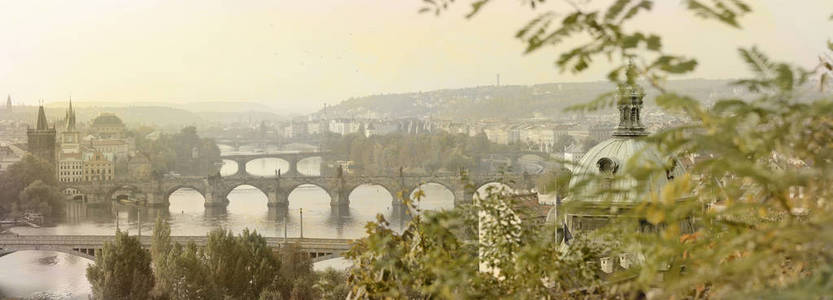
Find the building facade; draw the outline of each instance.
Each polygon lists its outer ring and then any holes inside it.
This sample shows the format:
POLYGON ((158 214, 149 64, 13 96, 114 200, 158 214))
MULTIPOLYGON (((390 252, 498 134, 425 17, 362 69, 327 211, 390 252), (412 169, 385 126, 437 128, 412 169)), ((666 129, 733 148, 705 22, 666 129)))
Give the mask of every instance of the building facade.
POLYGON ((84 164, 81 153, 79 152, 60 152, 56 170, 59 182, 79 182, 83 180, 84 164))
POLYGON ((112 155, 108 155, 100 152, 101 151, 94 151, 92 152, 84 153, 83 171, 84 181, 93 182, 105 182, 113 180, 115 172, 114 163, 112 155))

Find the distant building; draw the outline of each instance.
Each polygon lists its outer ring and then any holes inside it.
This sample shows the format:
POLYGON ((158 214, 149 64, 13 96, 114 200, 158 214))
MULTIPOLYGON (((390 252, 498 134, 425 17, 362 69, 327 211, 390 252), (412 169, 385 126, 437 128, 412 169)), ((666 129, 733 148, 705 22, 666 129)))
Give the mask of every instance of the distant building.
POLYGON ((483 130, 486 135, 488 140, 493 143, 505 145, 509 143, 509 135, 508 131, 502 128, 496 127, 491 127, 483 130))
POLYGON ((112 155, 106 155, 99 151, 94 151, 89 153, 84 153, 83 171, 84 181, 93 182, 104 182, 113 180, 115 171, 114 167, 114 163, 112 155))
POLYGON ((56 170, 59 182, 79 182, 83 180, 84 164, 81 152, 59 152, 59 158, 56 170))
POLYGON ((29 152, 38 157, 47 161, 54 166, 56 159, 56 131, 54 127, 49 128, 46 116, 42 105, 39 105, 37 124, 35 129, 31 128, 27 129, 27 147, 29 152))
POLYGON ((341 135, 345 135, 355 133, 359 131, 361 124, 355 120, 343 119, 337 120, 331 120, 328 127, 329 131, 341 135))
POLYGON ((12 112, 13 110, 13 106, 12 101, 10 95, 7 95, 6 108, 7 111, 12 112))
POLYGON ((311 122, 306 123, 307 129, 307 133, 311 135, 318 135, 322 133, 322 128, 324 127, 321 122, 315 121, 309 121, 311 122))
POLYGON ((122 160, 127 161, 128 157, 128 152, 129 146, 127 142, 123 140, 115 139, 97 139, 91 141, 91 146, 97 151, 104 153, 111 153, 116 160, 122 160))
POLYGON ((102 139, 119 139, 125 137, 125 126, 120 118, 118 118, 115 114, 109 113, 102 113, 92 121, 90 128, 90 133, 102 139))
MULTIPOLYGON (((572 176, 569 183, 571 193, 558 207, 553 209, 548 217, 549 221, 557 224, 560 240, 568 244, 573 236, 605 226, 619 214, 626 214, 639 206, 641 202, 653 197, 644 196, 662 191, 663 186, 685 174, 685 169, 674 157, 670 157, 641 138, 648 134, 641 120, 641 113, 645 91, 632 80, 634 72, 630 67, 627 74, 630 83, 619 87, 617 108, 619 112, 619 125, 615 127, 612 136, 596 145, 586 152, 572 169, 572 176), (641 183, 629 176, 619 177, 638 164, 628 163, 633 159, 638 159, 643 162, 666 166, 665 171, 657 171, 641 183)), ((601 262, 602 269, 607 273, 612 272, 614 257, 602 257, 601 262)), ((690 233, 692 228, 688 220, 680 222, 680 232, 690 233)), ((631 265, 629 259, 619 259, 623 267, 631 265)), ((653 230, 647 227, 638 230, 653 230)))

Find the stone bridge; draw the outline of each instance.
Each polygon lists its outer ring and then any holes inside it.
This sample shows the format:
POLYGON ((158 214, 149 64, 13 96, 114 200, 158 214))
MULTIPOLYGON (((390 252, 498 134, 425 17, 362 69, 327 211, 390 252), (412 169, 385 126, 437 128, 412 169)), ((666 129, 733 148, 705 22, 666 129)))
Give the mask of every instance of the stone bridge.
MULTIPOLYGON (((114 240, 114 236, 89 235, 0 235, 0 257, 17 251, 32 250, 41 250, 56 251, 84 257, 90 259, 94 259, 96 254, 100 252, 105 242, 114 240)), ((294 238, 288 238, 266 237, 267 245, 276 250, 283 245, 290 244, 298 244, 301 250, 309 254, 313 261, 319 261, 341 256, 345 252, 350 249, 352 240, 346 239, 294 238)), ((198 246, 203 246, 207 244, 207 236, 171 236, 172 241, 182 244, 193 242, 198 246)), ((144 248, 150 249, 151 243, 151 236, 141 236, 140 240, 144 248)))
POLYGON ((336 160, 336 157, 330 152, 297 152, 295 153, 270 153, 254 154, 224 155, 220 159, 234 161, 237 166, 237 173, 231 176, 236 176, 241 177, 250 176, 246 169, 246 164, 253 160, 265 158, 276 158, 288 162, 289 166, 289 170, 282 170, 282 174, 289 176, 303 176, 298 170, 298 164, 301 160, 319 157, 322 161, 320 174, 331 173, 325 170, 332 170, 332 168, 324 168, 325 162, 331 162, 336 160))
POLYGON ((403 199, 408 197, 423 184, 433 183, 442 185, 454 194, 454 206, 470 202, 478 188, 490 183, 502 183, 517 191, 526 191, 534 189, 535 175, 511 173, 501 174, 436 175, 362 176, 345 174, 339 170, 334 176, 284 176, 280 174, 275 177, 238 176, 222 177, 218 175, 207 177, 180 177, 141 181, 133 180, 96 183, 86 182, 62 183, 61 189, 70 199, 83 200, 90 204, 103 204, 118 200, 134 200, 148 206, 167 206, 169 195, 182 188, 190 188, 199 192, 204 198, 207 207, 228 205, 228 194, 237 187, 243 185, 253 186, 263 192, 267 197, 269 206, 285 208, 289 205, 289 194, 302 185, 313 185, 322 188, 330 197, 331 206, 346 207, 350 205, 349 196, 353 190, 362 185, 377 185, 386 189, 394 199, 391 207, 401 207, 403 199))

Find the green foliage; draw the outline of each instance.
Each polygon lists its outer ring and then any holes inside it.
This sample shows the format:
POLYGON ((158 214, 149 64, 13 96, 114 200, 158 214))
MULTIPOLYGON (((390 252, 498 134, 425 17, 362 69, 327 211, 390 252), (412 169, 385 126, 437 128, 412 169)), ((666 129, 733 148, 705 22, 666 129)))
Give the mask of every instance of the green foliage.
POLYGON ((38 212, 46 216, 60 216, 63 212, 64 202, 65 196, 55 186, 49 185, 40 180, 36 180, 27 186, 24 190, 19 193, 20 205, 18 208, 22 211, 33 211, 38 212))
MULTIPOLYGON (((154 288, 156 294, 160 294, 172 290, 171 284, 176 281, 176 277, 169 277, 169 265, 168 257, 172 254, 174 246, 171 241, 170 232, 170 225, 160 217, 156 218, 152 237, 151 254, 154 272, 154 276, 156 284, 154 288)), ((177 257, 171 257, 174 259, 177 257)))
POLYGON ((91 264, 87 269, 87 279, 91 284, 94 297, 98 299, 150 299, 149 294, 154 285, 154 279, 150 263, 151 259, 149 254, 143 250, 138 239, 130 236, 125 232, 117 231, 113 242, 105 243, 103 250, 96 255, 95 264, 91 264))
MULTIPOLYGON (((0 215, 5 212, 10 212, 21 213, 20 207, 37 208, 42 200, 37 203, 28 203, 28 201, 21 201, 20 197, 25 188, 26 188, 38 180, 47 186, 55 186, 57 179, 54 167, 49 164, 48 162, 34 156, 27 154, 18 162, 9 166, 8 170, 0 175, 0 215)), ((50 206, 61 208, 48 198, 45 199, 47 203, 52 203, 50 206)), ((59 209, 53 212, 59 212, 59 209)))
MULTIPOLYGON (((814 71, 771 60, 755 48, 740 49, 740 55, 753 72, 753 77, 736 82, 758 96, 753 100, 720 99, 712 107, 704 107, 697 99, 669 91, 660 79, 669 74, 691 72, 697 63, 681 56, 661 53, 661 38, 648 34, 623 31, 625 21, 652 7, 646 1, 612 1, 606 10, 584 10, 575 5, 572 14, 544 13, 518 32, 531 52, 545 46, 561 46, 566 38, 582 34, 591 37, 591 42, 563 52, 557 64, 562 70, 583 71, 599 56, 633 58, 654 55, 654 61, 637 66, 637 74, 660 92, 656 100, 661 108, 690 120, 688 124, 657 132, 644 140, 664 154, 687 160, 687 174, 658 189, 651 185, 653 178, 664 175, 670 164, 640 160, 638 155, 627 162, 629 167, 612 178, 592 175, 589 181, 634 180, 638 185, 631 190, 597 189, 599 194, 627 193, 637 203, 631 209, 610 208, 613 203, 595 203, 600 214, 611 214, 610 225, 594 231, 577 233, 568 245, 555 243, 553 228, 525 229, 517 225, 512 214, 499 214, 512 206, 509 198, 495 193, 479 204, 477 213, 465 208, 415 218, 401 235, 390 230, 383 219, 367 225, 369 237, 358 241, 349 255, 356 264, 349 278, 358 297, 381 298, 675 298, 711 298, 722 299, 785 298, 814 299, 828 297, 833 289, 830 283, 833 266, 833 209, 831 205, 833 169, 833 101, 828 97, 810 100, 804 92, 809 78, 820 78, 821 84, 833 69, 825 58, 814 71), (598 270, 601 257, 629 257, 632 265, 605 275, 598 270), (493 217, 493 222, 479 221, 480 227, 472 224, 472 215, 493 217), (472 231, 491 234, 477 239, 466 233, 472 231), (477 264, 487 263, 485 273, 477 264), (477 251, 485 244, 489 251, 477 251)), ((686 1, 687 8, 699 17, 716 20, 738 29, 740 16, 752 11, 742 0, 709 1, 686 1)), ((608 79, 621 84, 621 66, 614 66, 608 79)))
POLYGON ((414 135, 398 134, 366 137, 360 134, 354 134, 329 138, 325 148, 338 153, 347 153, 347 158, 356 164, 356 172, 363 174, 397 174, 400 167, 408 169, 422 169, 429 173, 438 171, 457 172, 461 169, 475 170, 479 165, 481 155, 491 151, 500 152, 516 150, 520 150, 520 145, 501 145, 490 143, 484 134, 473 137, 461 134, 451 134, 444 132, 414 135))
POLYGON ((312 260, 294 244, 280 249, 278 253, 268 246, 265 239, 257 233, 245 230, 238 236, 232 235, 229 231, 218 229, 209 233, 207 245, 201 248, 192 243, 185 246, 171 242, 169 226, 159 218, 154 229, 154 236, 151 252, 157 285, 155 287, 157 297, 175 299, 317 299, 319 291, 312 288, 318 278, 312 270, 312 260))
POLYGON ((368 237, 357 241, 346 256, 353 260, 356 267, 350 270, 348 280, 355 298, 464 299, 530 299, 549 294, 555 298, 561 298, 578 289, 599 284, 598 265, 589 261, 589 257, 597 256, 602 251, 601 246, 586 239, 577 239, 571 248, 554 247, 552 227, 544 230, 516 220, 529 218, 529 214, 510 198, 504 197, 505 191, 491 190, 488 197, 477 200, 477 206, 468 206, 445 212, 427 212, 416 217, 401 234, 396 233, 382 217, 366 226, 368 237), (477 235, 481 233, 492 237, 479 241, 477 235))
POLYGON ((350 293, 350 289, 347 285, 347 278, 344 272, 335 270, 330 267, 326 270, 317 274, 318 279, 313 287, 317 292, 321 299, 332 300, 340 300, 347 299, 348 294, 350 293))
POLYGON ((163 134, 156 140, 146 140, 143 133, 148 129, 141 129, 136 132, 136 143, 138 151, 147 155, 151 162, 153 173, 162 174, 173 171, 183 175, 215 175, 218 171, 216 163, 220 162, 220 151, 213 139, 205 138, 200 138, 194 126, 189 126, 181 129, 179 133, 171 135, 163 134))

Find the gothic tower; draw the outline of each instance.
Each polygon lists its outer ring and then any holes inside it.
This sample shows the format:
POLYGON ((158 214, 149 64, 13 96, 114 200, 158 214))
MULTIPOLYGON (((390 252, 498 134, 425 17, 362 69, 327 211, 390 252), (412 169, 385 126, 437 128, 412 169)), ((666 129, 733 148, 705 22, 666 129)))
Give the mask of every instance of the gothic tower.
POLYGON ((11 112, 12 110, 12 101, 10 95, 7 95, 6 108, 7 111, 11 112))
POLYGON ((56 157, 56 131, 54 127, 49 128, 43 105, 39 105, 37 124, 35 129, 31 128, 27 129, 28 145, 28 151, 35 156, 45 160, 54 166, 56 157))
POLYGON ((76 127, 76 117, 70 98, 68 109, 67 108, 65 119, 66 125, 61 135, 61 148, 65 150, 78 150, 80 146, 80 134, 76 127))

